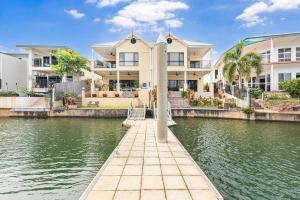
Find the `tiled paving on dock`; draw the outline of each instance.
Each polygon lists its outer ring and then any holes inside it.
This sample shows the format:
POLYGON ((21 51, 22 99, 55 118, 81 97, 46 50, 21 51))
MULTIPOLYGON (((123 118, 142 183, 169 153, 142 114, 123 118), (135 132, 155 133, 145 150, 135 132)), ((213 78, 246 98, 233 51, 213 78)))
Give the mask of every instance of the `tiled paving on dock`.
POLYGON ((181 200, 210 200, 223 199, 215 189, 202 171, 189 155, 170 130, 168 134, 168 144, 163 144, 157 143, 155 136, 156 125, 155 120, 148 119, 146 120, 136 121, 134 126, 130 128, 107 162, 101 169, 98 174, 80 199, 95 200, 181 200))

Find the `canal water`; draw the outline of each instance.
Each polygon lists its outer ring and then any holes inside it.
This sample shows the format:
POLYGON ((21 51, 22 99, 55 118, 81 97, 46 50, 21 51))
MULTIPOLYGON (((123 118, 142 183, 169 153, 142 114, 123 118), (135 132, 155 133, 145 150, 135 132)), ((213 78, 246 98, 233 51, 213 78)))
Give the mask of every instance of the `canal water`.
POLYGON ((3 200, 47 200, 62 200, 60 199, 73 200, 78 199, 125 133, 126 131, 121 125, 122 120, 72 119, 49 119, 45 120, 19 119, 0 119, 0 199, 3 200))
POLYGON ((172 130, 194 159, 204 171, 222 195, 227 200, 235 199, 256 200, 295 200, 300 200, 300 124, 271 122, 255 122, 228 120, 200 119, 176 119, 177 125, 172 130))
MULTIPOLYGON (((122 120, 114 119, 51 119, 44 120, 22 119, 0 119, 0 200, 14 200, 18 199, 27 200, 62 199, 71 200, 78 199, 125 133, 126 129, 121 127, 122 120)), ((237 199, 254 200, 267 199, 273 200, 282 199, 300 199, 300 125, 291 123, 249 122, 245 121, 202 119, 176 119, 177 125, 171 129, 205 172, 226 200, 237 199)))

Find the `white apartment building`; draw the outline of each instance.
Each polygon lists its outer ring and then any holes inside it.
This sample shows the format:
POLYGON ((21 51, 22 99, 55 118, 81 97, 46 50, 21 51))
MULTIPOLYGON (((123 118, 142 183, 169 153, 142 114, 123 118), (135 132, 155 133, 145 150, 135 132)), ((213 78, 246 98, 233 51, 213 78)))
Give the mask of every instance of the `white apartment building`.
POLYGON ((21 87, 26 87, 27 83, 27 80, 25 75, 27 72, 27 54, 11 53, 0 52, 0 90, 17 90, 21 87))
MULTIPOLYGON (((265 91, 281 91, 280 82, 285 80, 289 80, 297 78, 300 78, 300 33, 289 33, 287 34, 269 35, 263 36, 259 36, 247 38, 243 40, 245 46, 243 54, 251 52, 255 52, 261 54, 263 59, 262 63, 263 65, 263 71, 258 77, 254 70, 251 75, 251 80, 243 80, 244 84, 250 87, 258 87, 265 91)), ((226 82, 226 79, 223 74, 223 69, 224 65, 222 60, 223 55, 216 64, 214 72, 215 82, 223 83, 223 86, 226 82)), ((237 81, 239 76, 236 76, 237 81)))
MULTIPOLYGON (((64 46, 39 45, 17 45, 17 47, 23 50, 28 54, 27 65, 27 70, 25 75, 27 82, 26 86, 29 90, 33 89, 36 92, 44 93, 48 91, 49 85, 51 83, 58 83, 62 81, 58 74, 49 67, 53 64, 57 64, 57 59, 55 55, 58 49, 69 49, 68 47, 64 46)), ((73 76, 71 75, 65 77, 66 81, 73 81, 73 76)))

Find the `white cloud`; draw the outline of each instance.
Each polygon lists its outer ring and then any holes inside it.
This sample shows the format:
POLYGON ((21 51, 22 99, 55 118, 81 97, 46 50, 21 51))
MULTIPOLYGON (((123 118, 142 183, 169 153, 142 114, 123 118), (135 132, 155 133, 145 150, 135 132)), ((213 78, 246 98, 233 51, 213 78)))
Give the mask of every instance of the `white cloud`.
POLYGON ((166 19, 165 24, 171 28, 177 28, 181 27, 183 23, 182 22, 180 19, 169 19, 171 20, 167 20, 166 19))
POLYGON ((101 22, 101 18, 97 17, 93 19, 93 22, 97 23, 101 22))
POLYGON ((128 2, 132 0, 86 0, 86 3, 92 4, 96 3, 98 7, 103 7, 114 6, 118 4, 124 2, 128 2))
POLYGON ((67 13, 74 18, 77 19, 83 18, 85 15, 86 14, 82 13, 75 9, 70 9, 72 10, 65 10, 66 14, 67 13))
POLYGON ((266 20, 267 19, 261 16, 261 15, 265 13, 270 13, 278 11, 285 11, 294 9, 298 9, 300 6, 300 0, 262 0, 260 1, 255 3, 248 7, 248 8, 244 9, 243 13, 236 17, 236 20, 240 20, 244 21, 243 27, 251 27, 259 25, 264 25, 266 20))
POLYGON ((158 32, 162 31, 164 26, 167 25, 173 28, 177 28, 182 26, 182 21, 177 16, 176 11, 182 10, 186 10, 190 7, 188 5, 178 0, 136 0, 118 11, 118 13, 110 19, 106 20, 106 22, 111 24, 115 27, 114 30, 119 29, 119 30, 126 29, 133 29, 138 32, 151 31, 158 32))

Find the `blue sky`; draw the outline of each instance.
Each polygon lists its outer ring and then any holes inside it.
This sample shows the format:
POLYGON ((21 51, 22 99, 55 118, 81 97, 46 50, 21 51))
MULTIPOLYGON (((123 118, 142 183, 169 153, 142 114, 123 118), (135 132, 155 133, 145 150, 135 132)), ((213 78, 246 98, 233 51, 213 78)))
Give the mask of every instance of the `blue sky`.
POLYGON ((179 37, 185 39, 215 44, 216 57, 232 46, 233 44, 246 37, 257 35, 292 32, 300 32, 300 0, 174 0, 53 0, 0 0, 0 51, 16 51, 15 44, 35 44, 66 45, 90 57, 90 45, 95 43, 113 41, 118 40, 128 35, 133 30, 139 33, 144 38, 150 41, 154 41, 160 32, 167 32, 170 26, 172 32, 179 37))

